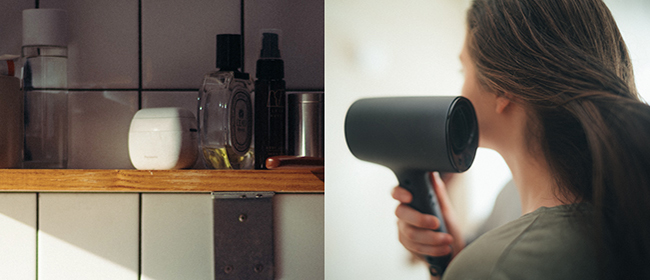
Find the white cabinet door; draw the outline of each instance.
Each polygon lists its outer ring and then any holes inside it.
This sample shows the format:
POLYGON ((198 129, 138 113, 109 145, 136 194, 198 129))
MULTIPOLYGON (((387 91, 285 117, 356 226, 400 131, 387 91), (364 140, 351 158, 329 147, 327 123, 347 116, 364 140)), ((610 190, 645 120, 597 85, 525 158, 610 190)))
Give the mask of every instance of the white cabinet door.
POLYGON ((275 251, 275 278, 284 280, 295 279, 324 279, 324 194, 279 194, 274 197, 275 251))
POLYGON ((0 279, 20 279, 29 280, 36 279, 36 193, 0 193, 0 279))
POLYGON ((182 280, 187 279, 202 280, 214 280, 212 212, 212 200, 210 194, 142 194, 142 279, 168 280, 175 279, 182 280))
POLYGON ((38 279, 138 279, 139 261, 139 194, 53 193, 40 194, 39 203, 38 264, 38 279))

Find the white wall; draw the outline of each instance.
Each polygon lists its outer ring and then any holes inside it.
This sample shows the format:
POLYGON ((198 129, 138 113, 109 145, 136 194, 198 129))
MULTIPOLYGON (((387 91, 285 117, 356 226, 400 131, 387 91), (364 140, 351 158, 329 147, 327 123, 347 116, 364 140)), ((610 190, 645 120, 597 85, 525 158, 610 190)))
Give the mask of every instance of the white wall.
MULTIPOLYGON (((357 1, 329 0, 326 4, 326 134, 326 273, 326 279, 427 279, 427 271, 422 264, 412 265, 409 255, 397 240, 396 219, 393 212, 397 204, 390 196, 390 191, 398 183, 391 171, 381 166, 356 160, 349 152, 344 139, 343 126, 346 110, 355 100, 366 97, 420 95, 458 95, 463 82, 458 59, 464 36, 464 15, 470 0, 398 1, 384 1, 362 0, 357 1)), ((479 153, 471 170, 464 175, 464 184, 454 185, 454 202, 458 209, 463 227, 470 231, 486 217, 499 190, 510 177, 509 170, 499 155, 492 151, 479 149, 479 153)), ((609 5, 628 44, 635 68, 638 90, 650 98, 650 38, 647 31, 650 27, 650 2, 639 0, 610 0, 605 2, 609 5)))

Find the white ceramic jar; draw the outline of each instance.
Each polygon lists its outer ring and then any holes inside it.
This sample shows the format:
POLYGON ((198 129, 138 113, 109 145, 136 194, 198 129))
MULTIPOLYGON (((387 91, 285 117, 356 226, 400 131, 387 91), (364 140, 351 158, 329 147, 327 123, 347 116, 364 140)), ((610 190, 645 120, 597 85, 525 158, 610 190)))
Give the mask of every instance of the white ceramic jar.
POLYGON ((134 116, 131 122, 128 142, 130 159, 134 167, 138 169, 175 169, 190 168, 195 164, 198 154, 197 122, 192 112, 183 108, 149 108, 139 110, 134 116))

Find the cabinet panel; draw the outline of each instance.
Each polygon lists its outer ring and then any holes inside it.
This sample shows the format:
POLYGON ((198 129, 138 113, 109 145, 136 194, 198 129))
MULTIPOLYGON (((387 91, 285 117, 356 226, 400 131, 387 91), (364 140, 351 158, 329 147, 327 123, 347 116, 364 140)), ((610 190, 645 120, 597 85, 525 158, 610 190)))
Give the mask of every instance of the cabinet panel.
POLYGON ((0 193, 0 279, 23 279, 27 280, 36 278, 36 193, 0 193))
POLYGON ((39 203, 38 264, 38 276, 40 280, 50 279, 138 279, 139 231, 139 194, 103 194, 81 193, 48 193, 40 194, 39 203))
POLYGON ((142 205, 142 279, 154 279, 158 280, 173 279, 214 279, 212 212, 212 200, 210 194, 143 194, 142 205))

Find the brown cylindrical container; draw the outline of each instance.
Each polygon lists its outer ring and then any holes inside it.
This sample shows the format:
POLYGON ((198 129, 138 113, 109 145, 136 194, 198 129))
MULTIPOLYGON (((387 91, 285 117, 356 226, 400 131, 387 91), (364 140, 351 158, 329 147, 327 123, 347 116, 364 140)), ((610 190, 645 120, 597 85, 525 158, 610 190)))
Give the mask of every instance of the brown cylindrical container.
POLYGON ((290 155, 312 157, 324 157, 324 92, 294 92, 287 95, 288 108, 288 151, 290 155))

